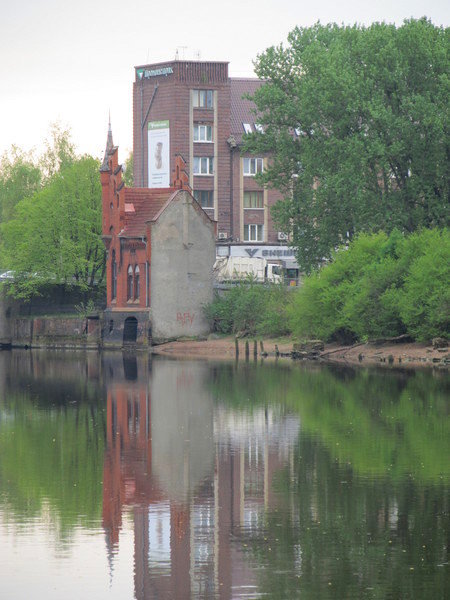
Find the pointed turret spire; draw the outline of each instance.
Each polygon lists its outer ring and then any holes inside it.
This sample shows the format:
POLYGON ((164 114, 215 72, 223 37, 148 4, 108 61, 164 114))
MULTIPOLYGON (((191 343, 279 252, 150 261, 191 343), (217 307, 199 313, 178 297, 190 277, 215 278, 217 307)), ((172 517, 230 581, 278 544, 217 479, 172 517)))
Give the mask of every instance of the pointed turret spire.
POLYGON ((107 139, 104 157, 102 164, 99 171, 109 171, 109 156, 111 152, 114 147, 112 133, 111 125, 110 110, 109 115, 108 130, 107 139))

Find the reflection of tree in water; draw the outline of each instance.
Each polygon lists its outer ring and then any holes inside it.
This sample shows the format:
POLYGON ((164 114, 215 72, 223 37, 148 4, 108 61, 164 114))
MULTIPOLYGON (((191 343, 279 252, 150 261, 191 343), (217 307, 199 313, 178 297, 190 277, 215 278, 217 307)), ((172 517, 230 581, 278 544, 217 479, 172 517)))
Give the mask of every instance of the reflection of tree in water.
MULTIPOLYGON (((7 511, 13 512, 19 520, 28 519, 39 514, 44 506, 49 507, 51 516, 59 522, 60 533, 63 537, 78 523, 97 525, 101 515, 102 477, 106 423, 98 372, 98 363, 93 356, 72 362, 68 356, 65 360, 55 360, 25 353, 16 353, 8 381, 0 401, 0 413, 3 417, 0 435, 0 483, 7 511)), ((11 356, 5 356, 5 360, 11 360, 11 356)))
POLYGON ((274 486, 284 501, 285 510, 267 510, 264 529, 254 529, 249 551, 261 566, 259 588, 274 598, 443 598, 448 584, 449 497, 448 492, 448 434, 445 430, 447 379, 429 372, 389 373, 385 371, 296 368, 289 372, 267 366, 263 368, 246 367, 235 372, 216 370, 212 385, 218 402, 232 405, 244 411, 254 411, 258 405, 282 405, 298 412, 302 425, 293 465, 277 475, 274 486))
POLYGON ((219 585, 225 597, 231 597, 237 581, 255 583, 270 598, 443 598, 448 576, 448 484, 447 379, 431 373, 397 373, 316 367, 207 365, 202 363, 149 360, 147 356, 125 357, 117 353, 63 359, 61 355, 47 359, 40 353, 0 353, 0 374, 10 373, 0 381, 0 483, 2 506, 19 523, 41 514, 46 506, 66 537, 76 524, 97 526, 102 518, 112 546, 117 543, 124 506, 133 506, 136 542, 135 568, 136 588, 163 592, 193 585, 219 585), (172 581, 158 580, 148 566, 151 530, 148 523, 163 524, 167 516, 171 524, 172 581), (210 533, 216 525, 217 538, 210 533))
POLYGON ((430 372, 390 372, 371 369, 344 369, 297 366, 293 369, 266 365, 256 368, 249 365, 235 370, 231 366, 213 371, 210 385, 218 400, 249 411, 260 405, 275 404, 289 408, 299 414, 303 430, 316 434, 327 447, 332 457, 342 464, 351 463, 353 471, 362 476, 387 476, 391 479, 400 479, 409 474, 422 482, 450 477, 450 467, 447 458, 450 454, 450 434, 447 416, 448 377, 430 372))
POLYGON ((440 485, 423 487, 408 481, 396 485, 385 481, 373 480, 360 481, 353 476, 350 466, 342 468, 332 460, 326 448, 314 437, 301 434, 296 452, 294 473, 285 472, 274 485, 290 510, 267 512, 264 531, 256 530, 250 546, 252 555, 261 565, 259 586, 272 598, 430 598, 444 598, 448 575, 445 564, 449 561, 446 546, 449 533, 448 518, 448 489, 440 485))

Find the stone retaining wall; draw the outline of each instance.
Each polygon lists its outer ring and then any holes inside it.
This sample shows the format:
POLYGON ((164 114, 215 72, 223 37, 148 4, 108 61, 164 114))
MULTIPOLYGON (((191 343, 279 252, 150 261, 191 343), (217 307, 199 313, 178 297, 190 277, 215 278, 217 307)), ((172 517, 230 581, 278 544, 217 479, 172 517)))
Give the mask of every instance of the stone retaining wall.
POLYGON ((74 318, 46 317, 24 318, 16 317, 11 319, 10 326, 10 346, 15 347, 40 347, 67 348, 71 347, 98 348, 101 340, 101 326, 99 318, 74 318))

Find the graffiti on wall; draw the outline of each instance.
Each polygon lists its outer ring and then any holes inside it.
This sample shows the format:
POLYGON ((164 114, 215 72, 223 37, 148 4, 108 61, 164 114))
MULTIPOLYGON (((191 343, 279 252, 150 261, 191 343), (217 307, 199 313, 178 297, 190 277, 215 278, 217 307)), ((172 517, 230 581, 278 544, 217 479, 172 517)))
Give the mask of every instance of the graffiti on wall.
POLYGON ((195 317, 195 313, 185 312, 177 312, 177 316, 176 319, 177 323, 179 323, 183 326, 192 326, 195 317))

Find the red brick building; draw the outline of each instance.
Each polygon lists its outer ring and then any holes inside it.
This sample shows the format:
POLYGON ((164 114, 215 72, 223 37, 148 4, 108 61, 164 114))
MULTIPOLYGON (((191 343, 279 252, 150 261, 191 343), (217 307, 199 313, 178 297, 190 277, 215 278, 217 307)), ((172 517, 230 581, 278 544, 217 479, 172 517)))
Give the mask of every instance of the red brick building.
POLYGON ((253 113, 254 104, 243 95, 253 93, 263 83, 257 79, 236 79, 228 77, 228 62, 202 62, 172 61, 136 67, 133 91, 133 123, 134 184, 139 187, 159 188, 167 185, 170 169, 174 167, 176 154, 184 157, 190 185, 196 198, 205 210, 218 224, 218 255, 252 256, 276 259, 293 259, 293 250, 287 247, 287 237, 274 226, 269 210, 281 196, 278 191, 265 189, 255 182, 255 175, 266 167, 267 156, 253 156, 242 152, 244 134, 258 131, 259 126, 253 113), (167 166, 161 170, 161 163, 165 161, 167 166))
POLYGON ((109 128, 104 160, 100 169, 102 190, 102 233, 107 252, 107 307, 105 313, 106 326, 103 335, 103 344, 116 346, 126 342, 137 342, 141 345, 148 345, 149 339, 162 340, 187 335, 200 335, 209 332, 209 324, 203 316, 201 307, 212 299, 212 270, 215 258, 215 240, 216 224, 205 212, 191 194, 183 160, 179 156, 174 162, 168 186, 155 188, 126 188, 122 180, 122 167, 118 161, 118 149, 113 143, 111 128, 109 128))

